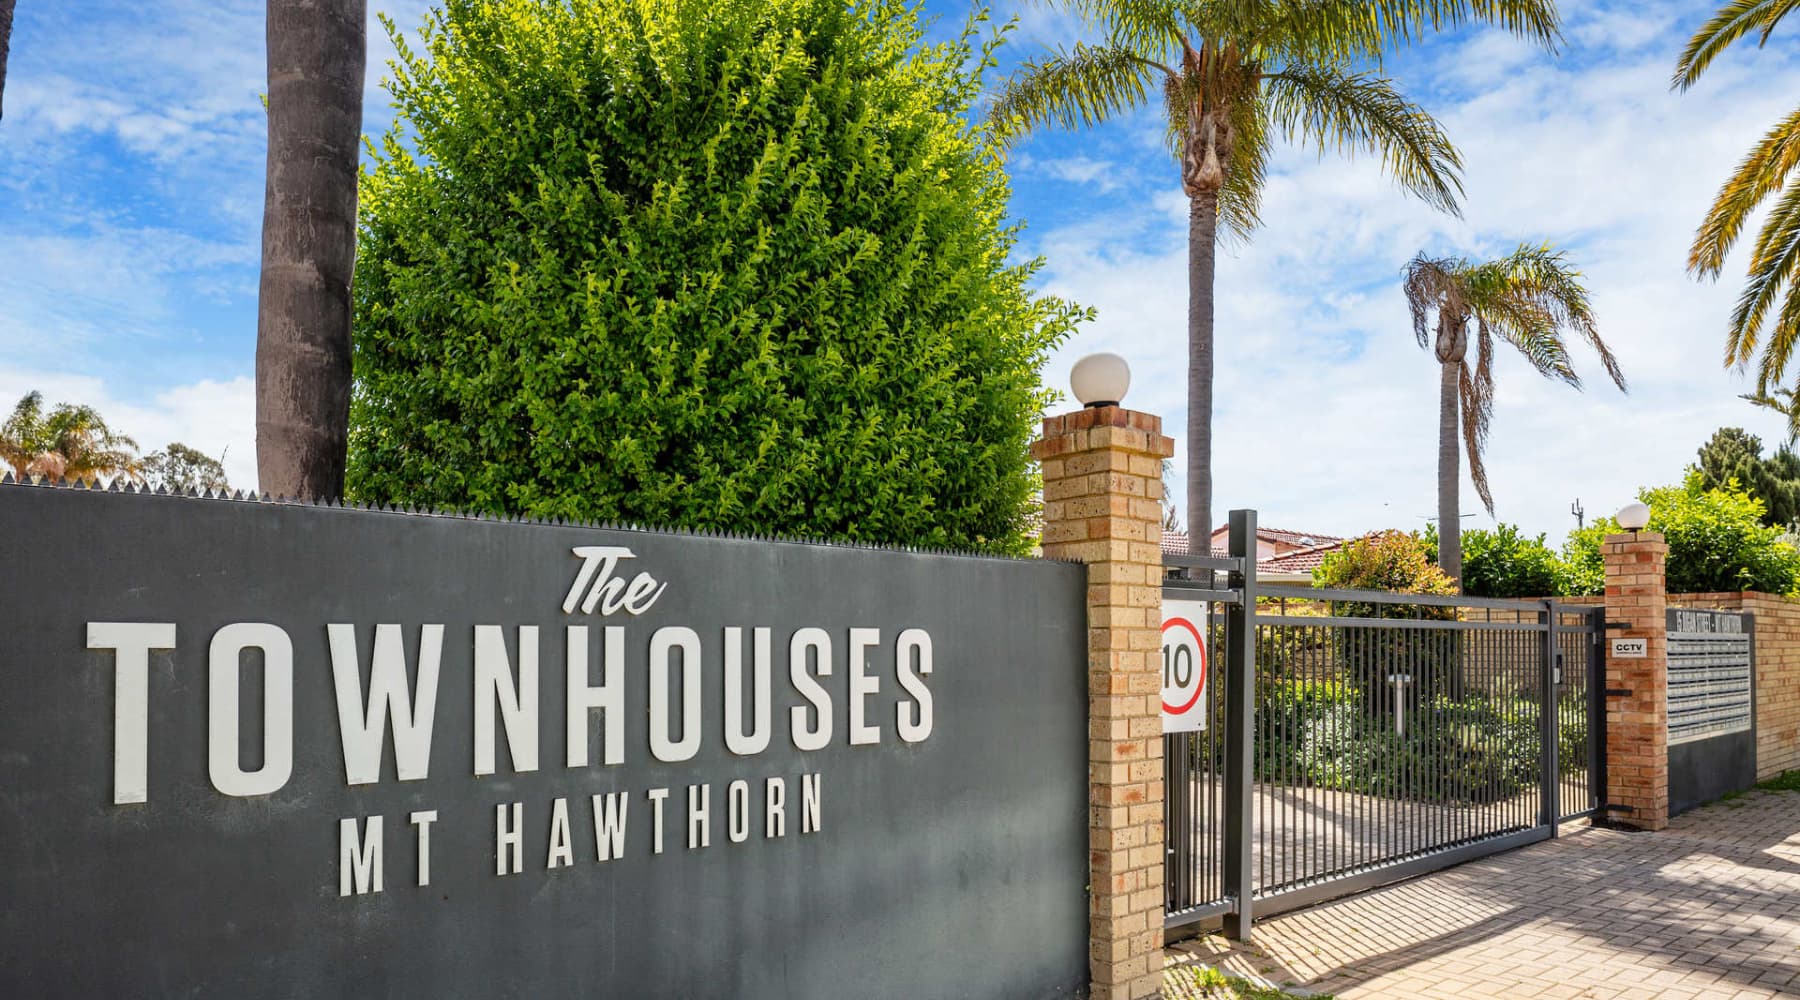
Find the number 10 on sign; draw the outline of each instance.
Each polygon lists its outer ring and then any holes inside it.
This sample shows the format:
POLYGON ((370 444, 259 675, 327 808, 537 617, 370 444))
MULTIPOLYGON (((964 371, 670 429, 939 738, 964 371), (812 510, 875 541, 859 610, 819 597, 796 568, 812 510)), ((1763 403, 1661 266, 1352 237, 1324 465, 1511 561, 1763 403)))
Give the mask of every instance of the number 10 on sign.
POLYGON ((1208 652, 1206 642, 1210 608, 1207 602, 1184 600, 1164 600, 1162 605, 1161 652, 1162 679, 1161 687, 1163 733, 1202 731, 1206 728, 1207 708, 1206 687, 1209 674, 1208 652))

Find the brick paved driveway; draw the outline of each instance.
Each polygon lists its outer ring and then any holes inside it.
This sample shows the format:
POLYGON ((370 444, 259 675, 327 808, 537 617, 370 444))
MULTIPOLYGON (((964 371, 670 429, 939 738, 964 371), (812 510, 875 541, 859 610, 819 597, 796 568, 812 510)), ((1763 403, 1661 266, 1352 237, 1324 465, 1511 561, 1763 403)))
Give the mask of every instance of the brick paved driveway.
POLYGON ((1355 1000, 1366 997, 1670 999, 1800 997, 1800 792, 1756 792, 1678 817, 1667 831, 1650 835, 1568 826, 1561 838, 1257 924, 1252 949, 1227 952, 1220 937, 1180 943, 1168 949, 1168 961, 1202 961, 1355 1000))

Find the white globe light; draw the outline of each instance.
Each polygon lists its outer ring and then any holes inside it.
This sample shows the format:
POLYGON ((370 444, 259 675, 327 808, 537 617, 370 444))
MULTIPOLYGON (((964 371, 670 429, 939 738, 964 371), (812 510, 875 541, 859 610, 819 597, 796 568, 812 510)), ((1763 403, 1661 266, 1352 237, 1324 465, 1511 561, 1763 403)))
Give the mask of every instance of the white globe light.
POLYGON ((1634 502, 1620 509, 1615 518, 1622 529, 1633 532, 1642 530, 1648 523, 1650 516, 1650 508, 1642 502, 1634 502))
POLYGON ((1085 357, 1076 362, 1070 373, 1071 387, 1077 399, 1085 406, 1091 407, 1120 404, 1127 391, 1130 383, 1130 371, 1125 359, 1114 353, 1096 353, 1085 357))

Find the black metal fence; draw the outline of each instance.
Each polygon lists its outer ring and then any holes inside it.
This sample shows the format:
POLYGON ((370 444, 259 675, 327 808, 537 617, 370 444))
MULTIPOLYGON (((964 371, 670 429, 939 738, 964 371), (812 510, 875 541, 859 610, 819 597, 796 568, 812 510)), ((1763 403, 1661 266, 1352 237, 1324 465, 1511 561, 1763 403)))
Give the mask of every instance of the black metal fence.
POLYGON ((1591 721, 1599 621, 1595 610, 1532 602, 1256 585, 1253 512, 1233 512, 1231 557, 1172 558, 1164 596, 1213 600, 1209 629, 1215 669, 1208 730, 1165 736, 1165 812, 1168 834, 1166 909, 1170 926, 1223 916, 1231 933, 1247 936, 1253 911, 1276 912, 1550 836, 1559 821, 1592 811, 1601 756, 1591 721))

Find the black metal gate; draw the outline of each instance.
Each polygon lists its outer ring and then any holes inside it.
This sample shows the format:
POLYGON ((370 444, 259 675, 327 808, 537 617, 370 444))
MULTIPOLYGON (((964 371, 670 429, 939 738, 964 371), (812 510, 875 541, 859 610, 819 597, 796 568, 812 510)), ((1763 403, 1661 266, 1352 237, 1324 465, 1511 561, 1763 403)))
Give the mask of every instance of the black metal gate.
POLYGON ((1554 836, 1558 822, 1590 815, 1603 792, 1603 749, 1599 744, 1601 610, 1549 601, 1495 600, 1256 584, 1254 511, 1232 512, 1230 557, 1170 557, 1164 597, 1212 601, 1207 628, 1213 671, 1206 730, 1165 736, 1166 922, 1170 927, 1223 916, 1228 933, 1247 938, 1253 915, 1269 915, 1554 836))

